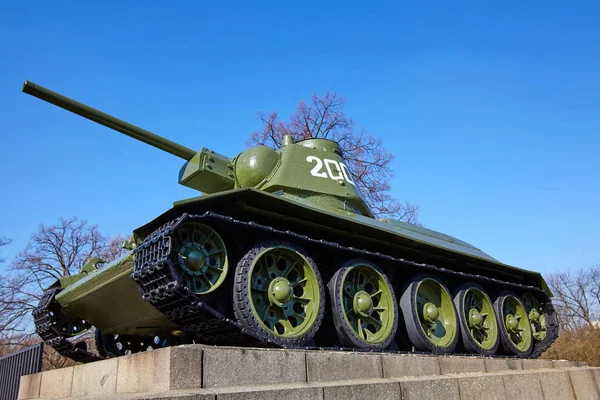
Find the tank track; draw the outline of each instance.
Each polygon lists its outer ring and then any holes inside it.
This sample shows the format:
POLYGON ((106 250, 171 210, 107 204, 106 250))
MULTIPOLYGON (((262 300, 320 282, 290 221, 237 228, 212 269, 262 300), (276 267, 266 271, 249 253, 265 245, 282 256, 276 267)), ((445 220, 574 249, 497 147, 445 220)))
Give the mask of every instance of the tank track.
POLYGON ((67 338, 59 333, 55 327, 61 323, 60 317, 64 316, 60 304, 56 301, 55 296, 63 289, 59 287, 50 289, 44 293, 38 305, 32 313, 34 321, 36 333, 49 345, 60 354, 77 362, 81 362, 86 363, 101 360, 105 358, 88 351, 85 347, 78 346, 67 340, 67 338))
POLYGON ((258 346, 269 343, 266 337, 262 337, 258 334, 250 331, 203 302, 199 296, 187 290, 180 277, 176 275, 170 259, 171 247, 170 234, 176 230, 179 225, 189 218, 203 219, 209 216, 196 216, 184 214, 182 216, 164 225, 149 235, 134 251, 134 269, 131 277, 137 285, 144 300, 149 302, 162 313, 169 320, 180 326, 186 334, 190 334, 197 337, 207 344, 217 345, 258 346))
MULTIPOLYGON (((135 260, 132 276, 145 301, 148 301, 171 321, 178 325, 187 333, 198 337, 207 344, 219 345, 262 346, 297 348, 299 347, 275 344, 266 337, 251 331, 237 323, 203 302, 201 297, 189 292, 172 266, 169 256, 171 249, 171 241, 169 236, 185 219, 203 220, 212 219, 236 226, 261 230, 269 234, 340 251, 348 252, 357 256, 383 260, 421 271, 428 271, 436 274, 451 275, 461 279, 492 283, 498 287, 531 291, 543 297, 545 306, 547 333, 544 339, 534 344, 533 352, 528 356, 535 359, 552 344, 558 336, 558 323, 554 307, 544 291, 538 287, 503 281, 495 278, 452 270, 428 264, 418 263, 371 251, 349 247, 321 239, 317 240, 288 230, 284 231, 268 226, 252 222, 241 221, 215 212, 208 211, 197 215, 185 214, 165 224, 153 232, 134 250, 135 260)), ((300 348, 310 349, 314 347, 309 346, 300 348)), ((361 349, 347 349, 355 352, 361 349)))

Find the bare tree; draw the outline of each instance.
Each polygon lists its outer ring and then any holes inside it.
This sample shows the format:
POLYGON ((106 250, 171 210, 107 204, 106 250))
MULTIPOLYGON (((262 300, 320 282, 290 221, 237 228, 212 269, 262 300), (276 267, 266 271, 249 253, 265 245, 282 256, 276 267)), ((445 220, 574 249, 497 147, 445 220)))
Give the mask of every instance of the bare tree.
POLYGON ((559 319, 560 329, 572 331, 585 327, 592 328, 596 328, 600 317, 600 266, 595 266, 588 269, 583 269, 573 273, 567 272, 550 275, 548 278, 548 283, 554 295, 553 301, 555 305, 559 319))
POLYGON ((548 359, 564 359, 587 362, 592 366, 600 366, 600 264, 586 269, 581 269, 574 272, 566 272, 549 275, 547 282, 554 295, 553 301, 557 312, 560 330, 560 334, 557 340, 541 357, 548 359))
POLYGON ((296 112, 291 115, 288 122, 280 121, 277 111, 269 113, 258 113, 263 127, 251 135, 248 141, 248 145, 263 145, 279 148, 284 135, 291 135, 295 141, 313 138, 322 138, 334 140, 340 144, 346 161, 353 172, 357 184, 376 217, 389 217, 417 224, 418 207, 406 201, 399 201, 392 196, 389 181, 393 174, 390 166, 394 156, 383 147, 382 140, 373 136, 362 130, 356 130, 353 120, 344 113, 345 99, 337 94, 328 92, 323 96, 313 95, 308 103, 301 101, 297 107, 296 112))
MULTIPOLYGON (((4 246, 10 243, 10 240, 5 237, 0 236, 0 247, 4 246)), ((2 263, 6 260, 4 258, 0 257, 0 263, 2 263)))
POLYGON ((0 340, 7 344, 16 344, 30 341, 34 329, 31 319, 31 312, 38 304, 43 292, 58 279, 78 273, 81 266, 93 256, 109 261, 121 255, 116 243, 124 238, 118 237, 112 238, 102 235, 96 225, 88 225, 86 221, 73 217, 66 219, 61 217, 56 225, 40 225, 36 233, 32 235, 25 249, 18 254, 9 266, 8 273, 0 278, 0 340))

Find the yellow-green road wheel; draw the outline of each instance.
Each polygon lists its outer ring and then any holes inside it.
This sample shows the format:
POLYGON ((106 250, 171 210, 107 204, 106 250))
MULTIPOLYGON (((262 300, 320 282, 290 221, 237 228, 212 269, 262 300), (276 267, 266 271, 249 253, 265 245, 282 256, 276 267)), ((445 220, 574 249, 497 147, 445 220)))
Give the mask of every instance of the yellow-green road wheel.
POLYGON ((532 332, 533 339, 536 341, 540 341, 544 339, 547 333, 546 316, 543 308, 535 296, 531 293, 527 292, 522 297, 522 303, 528 316, 532 332))
POLYGON ((288 242, 274 240, 260 243, 249 250, 240 261, 236 269, 234 288, 234 311, 238 322, 270 341, 280 344, 301 345, 312 339, 318 330, 323 319, 325 299, 322 280, 315 263, 309 255, 300 247, 288 242))
POLYGON ((328 285, 330 295, 333 319, 340 343, 345 346, 376 350, 383 350, 390 345, 396 333, 398 317, 396 298, 390 282, 381 269, 371 262, 363 260, 350 260, 343 265, 332 278, 328 285))
POLYGON ((226 278, 228 267, 228 258, 224 242, 215 230, 204 224, 193 220, 189 220, 178 226, 171 236, 171 245, 173 250, 171 256, 173 264, 187 288, 194 294, 207 294, 217 289, 226 278))
POLYGON ((442 281, 435 277, 427 275, 421 275, 414 278, 403 292, 400 302, 400 306, 404 317, 406 331, 411 342, 416 349, 422 351, 430 351, 434 353, 452 353, 457 344, 459 335, 458 317, 450 293, 442 281))
POLYGON ((493 305, 489 297, 480 286, 472 282, 469 282, 462 285, 458 288, 454 297, 454 303, 457 310, 460 327, 461 337, 460 341, 465 351, 471 353, 478 353, 486 356, 490 356, 496 353, 499 345, 498 327, 493 305))
POLYGON ((502 348, 506 354, 519 356, 520 357, 525 357, 529 355, 532 349, 533 343, 530 325, 526 310, 516 295, 510 292, 504 292, 498 296, 494 303, 494 308, 498 317, 499 325, 499 330, 502 348))

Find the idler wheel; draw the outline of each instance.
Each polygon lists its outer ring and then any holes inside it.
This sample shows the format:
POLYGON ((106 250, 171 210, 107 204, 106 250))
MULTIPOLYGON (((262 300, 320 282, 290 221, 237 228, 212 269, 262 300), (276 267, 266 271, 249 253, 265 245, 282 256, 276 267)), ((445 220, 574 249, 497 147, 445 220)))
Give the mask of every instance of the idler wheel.
POLYGON ((442 281, 435 277, 427 275, 419 275, 412 280, 404 291, 400 300, 400 305, 404 318, 407 335, 415 348, 421 351, 430 351, 434 353, 452 353, 457 345, 459 334, 458 317, 450 293, 442 281))
POLYGON ((284 241, 267 241, 252 247, 239 262, 236 271, 234 290, 234 312, 239 323, 260 334, 265 335, 267 340, 280 344, 302 345, 312 339, 320 327, 324 314, 324 287, 316 265, 310 256, 300 247, 284 241))
POLYGON ((458 313, 458 319, 460 324, 461 338, 460 340, 465 351, 471 353, 478 353, 486 356, 490 356, 496 353, 499 345, 498 325, 496 315, 491 301, 489 297, 480 286, 472 282, 468 282, 459 287, 454 298, 454 303, 458 313))
POLYGON ((509 355, 515 355, 521 357, 527 357, 530 353, 532 349, 533 343, 531 328, 527 313, 523 305, 517 297, 512 292, 504 292, 494 301, 494 308, 498 317, 500 338, 502 347, 505 353, 509 355))
POLYGON ((180 274, 187 288, 194 294, 207 294, 217 289, 226 278, 228 267, 228 261, 226 247, 220 236, 212 229, 206 225, 192 220, 181 225, 171 234, 172 244, 172 258, 173 264, 180 274))
POLYGON ((350 260, 341 267, 332 278, 328 284, 334 323, 340 343, 345 346, 376 350, 383 350, 390 346, 397 330, 398 318, 398 312, 396 298, 390 282, 381 269, 371 262, 363 260, 350 260))

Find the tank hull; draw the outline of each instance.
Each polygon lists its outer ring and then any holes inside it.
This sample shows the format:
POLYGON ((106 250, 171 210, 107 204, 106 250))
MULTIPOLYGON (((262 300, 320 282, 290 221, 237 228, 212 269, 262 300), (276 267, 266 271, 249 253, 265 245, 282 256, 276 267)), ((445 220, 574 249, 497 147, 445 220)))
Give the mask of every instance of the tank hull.
POLYGON ((64 289, 56 296, 56 300, 66 312, 84 319, 106 334, 167 335, 178 326, 171 323, 157 310, 147 302, 143 300, 135 284, 131 279, 131 274, 133 270, 133 258, 129 254, 124 257, 93 273, 87 277, 64 289))
MULTIPOLYGON (((186 215, 198 216, 215 229, 223 238, 233 262, 237 262, 246 249, 262 239, 279 238, 304 247, 316 261, 324 281, 330 280, 343 262, 353 258, 361 258, 381 266, 389 278, 396 292, 401 293, 413 275, 425 272, 432 272, 442 277, 450 287, 457 286, 465 280, 479 281, 493 297, 508 287, 518 292, 547 290, 540 274, 503 264, 469 244, 431 230, 375 220, 350 213, 346 214, 281 194, 271 194, 251 189, 237 189, 178 202, 169 210, 147 224, 135 230, 134 235, 138 243, 147 242, 150 237, 160 237, 159 230, 186 215)), ((153 283, 145 292, 143 279, 136 275, 133 259, 139 255, 128 255, 93 273, 61 291, 55 298, 65 311, 87 321, 105 334, 115 335, 162 336, 180 332, 208 344, 261 345, 275 345, 266 338, 254 335, 237 322, 230 300, 235 296, 233 271, 229 271, 225 282, 213 293, 181 300, 181 304, 201 303, 206 306, 193 321, 174 318, 171 309, 153 298, 157 286, 153 283), (210 328, 198 331, 205 324, 210 328)), ((331 321, 326 321, 317 336, 319 346, 339 347, 331 321)), ((174 274, 166 273, 168 279, 174 274)))
POLYGON ((541 274, 502 263, 473 246, 456 238, 431 230, 396 221, 385 222, 350 212, 346 212, 322 206, 297 196, 290 195, 282 192, 274 194, 250 188, 243 188, 184 200, 174 203, 174 207, 134 231, 135 238, 142 239, 159 226, 184 213, 198 213, 206 211, 220 212, 242 220, 259 222, 263 222, 275 227, 290 229, 316 238, 334 241, 355 247, 393 255, 417 262, 431 263, 454 270, 480 274, 514 282, 535 286, 551 294, 541 274))

